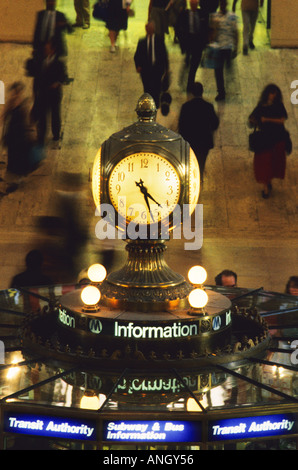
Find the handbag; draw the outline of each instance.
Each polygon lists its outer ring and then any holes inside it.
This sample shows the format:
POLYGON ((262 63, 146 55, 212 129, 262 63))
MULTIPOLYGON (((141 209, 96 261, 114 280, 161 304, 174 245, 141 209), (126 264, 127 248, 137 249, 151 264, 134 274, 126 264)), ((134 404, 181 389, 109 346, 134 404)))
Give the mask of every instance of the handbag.
POLYGON ((266 140, 262 131, 255 128, 253 132, 249 135, 249 150, 253 151, 254 152, 259 152, 265 149, 267 145, 266 144, 266 140))
POLYGON ((285 148, 287 155, 290 155, 292 152, 292 146, 293 148, 292 142, 289 131, 285 130, 285 148))
POLYGON ((107 22, 107 15, 109 0, 100 0, 96 2, 93 7, 93 16, 96 20, 103 21, 107 22))
POLYGON ((38 167, 42 160, 44 160, 46 156, 45 151, 43 146, 36 144, 31 147, 31 148, 29 152, 28 165, 31 170, 32 170, 38 167))
POLYGON ((203 54, 202 61, 202 67, 210 69, 214 69, 219 67, 220 63, 220 50, 219 48, 212 45, 208 45, 205 50, 203 54))

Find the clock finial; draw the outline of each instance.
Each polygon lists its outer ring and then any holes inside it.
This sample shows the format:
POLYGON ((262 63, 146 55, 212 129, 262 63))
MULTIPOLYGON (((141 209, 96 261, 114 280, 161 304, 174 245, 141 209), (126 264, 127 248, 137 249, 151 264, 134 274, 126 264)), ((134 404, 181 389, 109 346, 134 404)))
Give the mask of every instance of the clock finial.
POLYGON ((137 104, 136 111, 139 118, 139 121, 151 121, 149 122, 155 121, 157 111, 154 99, 152 98, 150 94, 146 93, 144 93, 139 99, 137 104))

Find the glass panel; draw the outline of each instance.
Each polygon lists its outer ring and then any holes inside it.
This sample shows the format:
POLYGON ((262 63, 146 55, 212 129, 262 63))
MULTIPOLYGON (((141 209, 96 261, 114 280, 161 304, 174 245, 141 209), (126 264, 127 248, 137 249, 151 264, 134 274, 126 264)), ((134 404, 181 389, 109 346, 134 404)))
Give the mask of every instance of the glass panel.
POLYGON ((13 435, 5 438, 4 449, 7 450, 96 450, 96 446, 93 444, 83 442, 79 442, 75 441, 44 438, 34 436, 32 437, 17 435, 13 435))
POLYGON ((201 412, 219 409, 223 407, 236 408, 267 403, 289 403, 288 397, 298 398, 298 350, 293 349, 292 342, 298 338, 298 301, 296 297, 257 290, 217 288, 214 289, 233 298, 235 303, 242 308, 252 308, 257 307, 269 324, 269 331, 272 339, 262 359, 253 358, 234 370, 236 375, 231 371, 233 365, 228 365, 227 370, 217 367, 196 371, 192 373, 180 371, 177 373, 171 370, 163 372, 151 370, 143 374, 129 371, 122 375, 122 371, 111 373, 105 371, 85 372, 79 368, 66 375, 61 367, 42 361, 39 357, 30 358, 22 356, 19 328, 27 312, 37 312, 48 305, 49 300, 58 299, 62 294, 75 289, 75 285, 38 288, 29 293, 14 289, 0 291, 0 339, 5 351, 4 361, 0 359, 0 398, 8 397, 18 391, 18 396, 13 400, 81 409, 100 409, 105 412, 149 412, 153 411, 169 413, 173 411, 185 413, 196 411, 201 412), (285 395, 274 394, 275 389, 285 395))
POLYGON ((123 412, 127 411, 134 412, 132 411, 156 412, 187 411, 187 402, 198 390, 200 376, 197 374, 184 374, 181 378, 174 373, 162 372, 141 374, 137 372, 128 371, 123 376, 119 377, 108 402, 101 408, 105 411, 109 409, 111 411, 117 410, 123 412))
POLYGON ((278 403, 291 403, 291 397, 297 397, 297 391, 298 371, 294 371, 273 365, 261 364, 255 364, 253 365, 246 365, 232 370, 237 374, 229 375, 227 372, 227 377, 225 382, 207 393, 207 400, 211 409, 222 407, 245 407, 255 405, 278 403))

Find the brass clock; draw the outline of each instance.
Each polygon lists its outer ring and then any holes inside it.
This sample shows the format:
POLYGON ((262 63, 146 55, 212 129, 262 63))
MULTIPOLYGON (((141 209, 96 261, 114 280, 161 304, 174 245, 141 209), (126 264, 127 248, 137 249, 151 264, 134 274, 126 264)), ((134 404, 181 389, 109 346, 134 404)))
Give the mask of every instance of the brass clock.
POLYGON ((132 222, 141 225, 146 225, 163 221, 168 220, 170 216, 179 202, 181 191, 181 177, 176 167, 168 159, 161 155, 151 151, 139 151, 131 154, 121 159, 114 166, 110 173, 108 180, 108 188, 109 198, 117 214, 124 218, 128 223, 132 222))
MULTIPOLYGON (((154 102, 149 94, 144 94, 140 99, 137 106, 138 121, 120 131, 113 134, 103 143, 98 152, 93 165, 92 180, 92 189, 94 201, 101 215, 111 224, 127 235, 126 229, 130 224, 141 227, 143 235, 147 227, 146 238, 152 234, 151 230, 154 223, 159 226, 157 230, 153 229, 155 235, 159 235, 164 226, 171 230, 178 219, 174 219, 174 214, 179 214, 182 223, 184 212, 188 211, 187 216, 192 214, 198 201, 200 190, 200 171, 196 156, 186 141, 178 134, 166 128, 155 122, 156 110, 154 102), (104 205, 111 212, 106 216, 102 215, 104 205)), ((143 238, 140 233, 139 239, 143 238)), ((127 239, 131 238, 128 233, 127 239)))
POLYGON ((103 142, 94 161, 92 175, 92 187, 93 197, 100 216, 103 220, 97 225, 101 227, 100 239, 110 236, 126 240, 127 261, 121 269, 110 273, 102 286, 105 302, 109 305, 146 311, 160 311, 168 304, 184 302, 189 292, 190 287, 182 275, 171 270, 165 260, 164 255, 166 248, 165 241, 170 239, 171 234, 176 235, 174 229, 183 225, 185 215, 190 216, 194 211, 199 198, 200 186, 200 172, 196 157, 189 145, 180 135, 155 122, 156 108, 153 98, 145 93, 139 100, 137 106, 138 121, 113 134, 103 142), (119 230, 106 230, 106 223, 119 230))

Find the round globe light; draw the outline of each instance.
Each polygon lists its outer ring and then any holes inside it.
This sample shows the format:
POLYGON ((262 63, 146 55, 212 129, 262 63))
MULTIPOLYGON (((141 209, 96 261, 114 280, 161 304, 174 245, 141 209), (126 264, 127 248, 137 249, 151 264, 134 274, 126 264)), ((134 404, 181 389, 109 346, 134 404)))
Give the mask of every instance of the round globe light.
POLYGON ((89 285, 84 288, 81 293, 81 299, 85 305, 90 306, 96 305, 99 301, 101 297, 101 294, 98 288, 94 286, 89 285))
POLYGON ((107 274, 106 268, 103 265, 99 264, 94 264, 90 266, 88 270, 88 278, 93 282, 102 282, 105 278, 107 274))
POLYGON ((87 391, 81 399, 80 404, 80 409, 98 410, 104 402, 106 400, 106 396, 100 393, 98 397, 95 393, 88 393, 87 391))
POLYGON ((208 301, 208 296, 206 292, 202 289, 197 288, 190 292, 189 297, 188 295, 189 304, 194 308, 201 308, 205 307, 208 301))
POLYGON ((188 272, 188 278, 190 282, 190 283, 198 285, 199 284, 203 284, 205 281, 207 277, 207 273, 205 269, 201 266, 193 266, 188 272))

